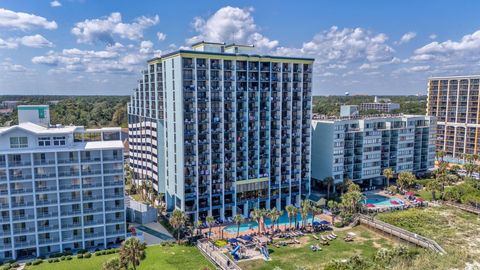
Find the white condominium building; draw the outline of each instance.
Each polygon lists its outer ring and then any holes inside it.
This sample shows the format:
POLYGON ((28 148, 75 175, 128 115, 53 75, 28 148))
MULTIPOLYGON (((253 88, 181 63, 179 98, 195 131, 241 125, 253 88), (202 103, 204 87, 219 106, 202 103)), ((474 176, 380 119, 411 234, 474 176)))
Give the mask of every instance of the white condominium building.
POLYGON ((273 207, 282 208, 289 204, 296 204, 310 193, 310 152, 312 76, 313 59, 257 55, 252 53, 252 46, 201 42, 192 46, 192 50, 180 50, 149 61, 129 104, 129 132, 130 162, 138 179, 152 180, 156 189, 166 195, 168 209, 178 208, 186 212, 192 221, 211 215, 220 219, 225 219, 239 213, 248 215, 253 207, 269 208, 273 207))
MULTIPOLYGON (((27 257, 44 256, 69 250, 88 249, 101 249, 116 245, 126 238, 123 167, 123 147, 120 137, 120 128, 85 129, 80 126, 60 126, 40 125, 29 122, 22 122, 15 126, 0 128, 0 260, 19 259, 27 257)), ((28 114, 37 113, 41 124, 47 116, 44 112, 49 108, 30 106, 28 109, 19 109, 19 114, 26 110, 28 114)), ((34 120, 31 116, 18 118, 34 120)))
POLYGON ((382 185, 384 179, 382 175, 385 168, 392 168, 395 173, 406 171, 417 173, 425 172, 434 167, 435 151, 435 139, 436 121, 434 117, 415 115, 402 115, 398 116, 367 117, 352 119, 344 118, 313 120, 312 129, 312 179, 323 180, 327 177, 334 177, 335 183, 342 182, 346 177, 366 187, 373 185, 382 185))
POLYGON ((480 130, 480 114, 479 95, 480 75, 473 75, 471 76, 463 76, 433 77, 429 79, 428 84, 427 115, 434 116, 438 119, 437 138, 436 144, 438 151, 444 151, 448 157, 461 158, 466 154, 480 154, 480 142, 479 138, 480 130))

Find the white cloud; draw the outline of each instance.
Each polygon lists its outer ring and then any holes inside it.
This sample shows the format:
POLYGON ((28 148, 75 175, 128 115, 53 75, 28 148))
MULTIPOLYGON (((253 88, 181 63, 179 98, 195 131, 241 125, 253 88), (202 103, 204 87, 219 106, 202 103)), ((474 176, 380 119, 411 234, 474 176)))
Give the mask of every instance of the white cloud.
POLYGON ((140 53, 146 54, 151 52, 153 47, 153 43, 150 41, 142 41, 140 45, 140 53))
POLYGON ((243 9, 236 7, 227 6, 221 8, 208 18, 195 17, 191 25, 198 34, 197 35, 187 39, 187 43, 190 44, 201 41, 236 43, 253 45, 259 48, 272 49, 278 46, 279 42, 276 40, 271 40, 260 33, 260 29, 255 23, 255 21, 252 15, 253 8, 243 9))
POLYGON ((304 42, 302 48, 289 48, 281 47, 277 49, 276 55, 305 56, 314 57, 317 64, 326 66, 331 64, 344 65, 365 61, 373 63, 382 62, 388 63, 394 59, 394 49, 385 42, 389 39, 384 33, 376 34, 362 28, 348 28, 340 29, 334 25, 329 30, 321 32, 315 35, 311 41, 304 42))
POLYGON ((22 45, 28 47, 36 48, 53 47, 53 43, 49 41, 45 38, 39 34, 35 34, 37 35, 26 36, 15 38, 10 38, 6 40, 4 40, 0 38, 0 48, 12 49, 16 48, 20 45, 22 45))
POLYGON ((416 37, 417 34, 414 32, 408 32, 406 33, 402 36, 398 42, 398 44, 402 44, 407 43, 416 37))
POLYGON ((57 0, 52 1, 50 3, 51 7, 59 7, 63 5, 57 0))
POLYGON ((82 43, 88 43, 90 44, 98 42, 102 42, 108 44, 115 44, 114 36, 118 36, 123 39, 136 40, 143 39, 143 33, 145 29, 150 27, 159 23, 159 16, 149 17, 142 16, 134 19, 132 23, 126 23, 122 22, 122 17, 120 13, 114 12, 107 17, 103 17, 99 19, 91 19, 76 23, 74 28, 70 31, 77 37, 77 42, 82 43))
POLYGON ((467 35, 463 36, 460 41, 456 41, 448 40, 443 42, 439 42, 435 41, 415 50, 415 54, 447 54, 452 53, 475 52, 480 52, 480 29, 472 34, 467 35))
POLYGON ((12 39, 5 40, 1 38, 0 39, 0 49, 10 49, 17 48, 18 46, 18 42, 16 40, 12 39))
POLYGON ((167 35, 161 32, 157 32, 157 35, 158 41, 162 42, 163 41, 166 39, 167 35))
POLYGON ((23 66, 18 64, 14 64, 10 61, 6 60, 6 61, 0 63, 0 70, 7 72, 24 72, 28 70, 23 66))
POLYGON ((433 33, 429 35, 429 39, 432 39, 433 40, 437 38, 437 35, 434 33, 433 33))
POLYGON ((49 47, 53 47, 53 43, 49 41, 41 35, 37 34, 35 35, 29 36, 25 36, 19 39, 20 44, 21 44, 28 47, 38 48, 49 47))
POLYGON ((32 63, 48 66, 51 68, 49 72, 53 74, 69 72, 80 72, 110 74, 112 73, 131 74, 136 74, 145 64, 146 60, 151 58, 161 52, 153 48, 153 42, 147 40, 142 42, 137 46, 131 44, 126 46, 119 43, 108 46, 103 50, 83 50, 76 48, 67 49, 57 52, 51 51, 44 55, 32 57, 32 63))
POLYGON ((22 31, 30 30, 36 28, 42 28, 50 30, 58 28, 56 21, 49 21, 45 18, 37 15, 20 12, 16 12, 6 9, 0 8, 0 29, 3 28, 9 30, 24 30, 22 31))

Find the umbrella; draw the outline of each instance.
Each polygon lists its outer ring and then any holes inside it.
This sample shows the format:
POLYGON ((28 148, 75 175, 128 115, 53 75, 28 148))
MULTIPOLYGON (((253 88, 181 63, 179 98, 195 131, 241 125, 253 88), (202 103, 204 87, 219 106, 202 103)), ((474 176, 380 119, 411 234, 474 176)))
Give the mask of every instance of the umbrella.
POLYGON ((317 221, 314 221, 313 224, 313 226, 317 226, 321 225, 321 223, 317 221))
POLYGON ((396 205, 400 204, 399 203, 398 201, 392 200, 391 199, 390 203, 396 205))
POLYGON ((411 192, 406 192, 405 194, 409 196, 414 196, 415 194, 416 193, 409 191, 411 192))
POLYGON ((416 201, 419 202, 424 202, 424 199, 422 198, 416 198, 416 201))
POLYGON ((236 243, 239 241, 235 238, 231 238, 227 241, 230 243, 236 243))
POLYGON ((366 205, 366 206, 370 208, 375 207, 375 205, 370 203, 366 205))
POLYGON ((326 225, 331 224, 329 222, 325 220, 321 220, 319 223, 323 225, 326 225))
POLYGON ((253 238, 251 236, 247 235, 245 235, 241 236, 242 239, 248 241, 252 241, 253 238))

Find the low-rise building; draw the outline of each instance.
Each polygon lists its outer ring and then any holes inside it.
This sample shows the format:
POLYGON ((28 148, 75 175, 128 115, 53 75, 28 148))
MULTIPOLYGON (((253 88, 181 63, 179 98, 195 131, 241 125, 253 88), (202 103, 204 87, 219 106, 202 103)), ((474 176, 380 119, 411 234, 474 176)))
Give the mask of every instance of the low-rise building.
POLYGON ((392 168, 396 174, 403 171, 411 171, 415 173, 425 172, 434 167, 435 151, 435 137, 436 123, 435 118, 427 116, 402 115, 377 117, 320 119, 312 120, 312 179, 321 180, 333 176, 335 183, 341 182, 347 178, 366 186, 377 185, 382 185, 384 179, 382 175, 384 168, 392 168))
POLYGON ((120 128, 85 129, 81 126, 39 125, 39 123, 21 122, 15 126, 0 128, 0 260, 15 259, 28 257, 45 256, 67 250, 107 248, 119 244, 126 236, 123 166, 123 145, 120 139, 120 128))

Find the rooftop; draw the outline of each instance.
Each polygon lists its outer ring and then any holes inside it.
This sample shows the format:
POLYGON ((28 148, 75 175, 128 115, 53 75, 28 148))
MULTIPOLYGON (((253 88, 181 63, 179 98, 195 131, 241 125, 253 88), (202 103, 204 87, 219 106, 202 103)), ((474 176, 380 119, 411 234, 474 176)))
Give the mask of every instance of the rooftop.
POLYGON ((367 115, 351 116, 347 117, 331 116, 321 115, 315 114, 317 115, 313 115, 312 121, 325 122, 332 123, 336 122, 354 120, 382 120, 396 118, 398 119, 403 118, 421 118, 430 117, 430 116, 422 115, 418 115, 396 114, 385 114, 367 115))

